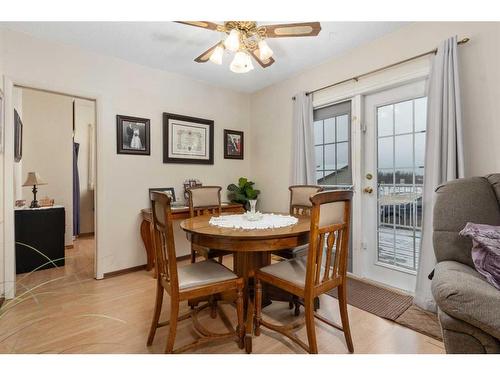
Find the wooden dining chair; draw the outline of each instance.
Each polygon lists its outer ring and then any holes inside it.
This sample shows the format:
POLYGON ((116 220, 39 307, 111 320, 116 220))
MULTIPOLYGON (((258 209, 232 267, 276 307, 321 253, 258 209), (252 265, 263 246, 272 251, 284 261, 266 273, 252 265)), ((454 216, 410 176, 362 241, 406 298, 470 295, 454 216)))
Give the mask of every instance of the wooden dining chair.
MULTIPOLYGON (((243 280, 223 265, 212 260, 206 260, 181 267, 177 266, 170 202, 170 198, 166 194, 159 192, 151 192, 151 199, 153 222, 152 231, 156 262, 157 279, 155 308, 147 343, 148 347, 152 344, 157 328, 169 325, 169 330, 165 352, 168 353, 181 352, 208 341, 234 338, 238 343, 239 347, 243 348, 245 331, 243 316, 243 280), (179 315, 180 302, 192 299, 219 295, 224 292, 234 293, 236 297, 237 323, 236 330, 232 326, 228 333, 214 333, 201 326, 197 318, 198 313, 205 308, 210 307, 208 302, 180 316, 179 315), (200 337, 193 342, 175 350, 174 345, 176 334, 177 322, 188 318, 192 318, 194 330, 200 337), (170 320, 166 322, 159 322, 163 299, 165 290, 170 296, 170 320)), ((220 314, 225 316, 221 309, 220 314)))
MULTIPOLYGON (((311 214, 312 205, 309 197, 317 193, 323 191, 323 187, 316 185, 293 185, 289 187, 290 195, 289 214, 293 216, 301 215, 308 216, 312 215, 311 214)), ((300 256, 304 256, 307 252, 308 244, 294 248, 284 249, 273 252, 273 254, 285 259, 291 259, 300 256)), ((295 308, 295 314, 297 317, 300 313, 300 307, 302 303, 298 297, 294 296, 289 302, 289 309, 295 308)), ((320 308, 320 303, 319 298, 315 298, 314 303, 315 312, 320 308)))
MULTIPOLYGON (((202 186, 198 187, 187 188, 189 200, 189 210, 191 218, 202 215, 215 215, 220 216, 221 212, 221 195, 220 193, 222 189, 220 186, 202 186)), ((195 263, 197 253, 207 259, 218 258, 220 264, 223 260, 223 256, 232 254, 230 252, 221 250, 205 248, 195 244, 191 244, 191 263, 195 263)))
MULTIPOLYGON (((290 195, 289 214, 293 216, 300 215, 310 216, 312 207, 309 197, 323 190, 323 187, 315 185, 293 185, 289 187, 290 195)), ((308 245, 305 245, 295 248, 279 250, 272 253, 286 259, 291 259, 297 256, 304 255, 307 250, 308 245)))
POLYGON ((329 191, 316 194, 310 198, 312 205, 311 216, 310 241, 307 256, 292 259, 266 266, 255 272, 255 280, 256 289, 255 300, 256 311, 255 316, 255 332, 256 336, 260 335, 260 329, 261 325, 278 332, 293 340, 309 353, 318 353, 314 318, 343 331, 349 352, 354 352, 348 319, 346 295, 346 278, 349 243, 349 232, 351 208, 352 191, 329 191), (305 314, 305 323, 307 332, 308 344, 300 340, 293 332, 304 324, 293 323, 285 326, 275 325, 264 320, 261 315, 262 307, 262 282, 273 285, 299 297, 304 300, 305 314), (340 326, 314 312, 314 298, 329 291, 338 287, 338 298, 342 325, 340 326))

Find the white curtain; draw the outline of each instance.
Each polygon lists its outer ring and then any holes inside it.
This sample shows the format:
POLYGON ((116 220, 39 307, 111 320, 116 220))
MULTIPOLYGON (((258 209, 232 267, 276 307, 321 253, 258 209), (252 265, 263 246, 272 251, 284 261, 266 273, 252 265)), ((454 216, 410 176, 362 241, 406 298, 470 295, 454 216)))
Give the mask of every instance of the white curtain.
POLYGON ((436 263, 432 242, 433 222, 434 192, 437 186, 447 181, 464 177, 464 161, 461 108, 457 49, 457 37, 452 37, 441 43, 434 58, 429 82, 426 145, 423 203, 423 228, 419 266, 414 303, 425 310, 436 311, 436 306, 431 291, 431 282, 428 278, 436 263))
POLYGON ((291 184, 316 184, 314 143, 313 116, 312 95, 306 95, 305 91, 295 95, 295 99, 293 102, 293 116, 292 139, 292 163, 291 184))

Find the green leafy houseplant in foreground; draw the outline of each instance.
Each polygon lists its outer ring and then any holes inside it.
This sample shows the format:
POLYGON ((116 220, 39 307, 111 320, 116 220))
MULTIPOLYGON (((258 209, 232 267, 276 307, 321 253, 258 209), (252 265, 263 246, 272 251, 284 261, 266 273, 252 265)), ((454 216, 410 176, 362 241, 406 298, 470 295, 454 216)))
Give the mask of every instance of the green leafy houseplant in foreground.
POLYGON ((246 178, 242 177, 238 181, 238 185, 234 184, 230 184, 227 188, 229 192, 228 196, 232 203, 240 203, 244 205, 247 210, 249 209, 249 200, 253 200, 257 198, 261 191, 254 188, 255 183, 246 178))

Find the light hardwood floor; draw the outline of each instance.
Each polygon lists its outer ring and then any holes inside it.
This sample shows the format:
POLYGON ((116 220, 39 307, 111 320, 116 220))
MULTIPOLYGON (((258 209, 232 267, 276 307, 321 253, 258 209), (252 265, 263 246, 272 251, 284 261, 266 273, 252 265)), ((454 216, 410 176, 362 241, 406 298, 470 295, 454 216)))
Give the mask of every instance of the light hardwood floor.
MULTIPOLYGON (((162 353, 166 342, 166 328, 159 328, 153 346, 147 347, 146 342, 154 301, 155 281, 147 271, 141 271, 102 280, 93 280, 93 239, 86 238, 77 241, 74 249, 68 250, 66 254, 69 258, 64 268, 40 271, 31 275, 18 275, 18 299, 6 302, 0 312, 0 353, 162 353)), ((441 342, 356 308, 349 305, 349 313, 355 353, 445 353, 441 342)), ((260 337, 253 338, 253 353, 304 353, 301 348, 283 337, 263 329, 260 337)), ((320 353, 347 353, 342 333, 318 321, 317 332, 320 353)), ((283 322, 294 320, 293 315, 285 303, 274 303, 262 311, 269 317, 283 322)), ((200 347, 190 353, 243 353, 233 341, 200 347)), ((321 296, 321 313, 333 320, 340 322, 337 300, 328 296, 321 296)), ((176 346, 191 341, 194 336, 189 320, 179 323, 176 346)), ((225 329, 219 319, 213 320, 207 314, 201 316, 201 320, 209 329, 225 329)), ((234 308, 225 304, 224 309, 234 323, 235 319, 234 308)), ((167 318, 168 310, 168 296, 165 296, 162 319, 167 318)), ((305 339, 305 328, 298 333, 305 339)), ((189 308, 185 305, 181 309, 181 313, 189 308)))

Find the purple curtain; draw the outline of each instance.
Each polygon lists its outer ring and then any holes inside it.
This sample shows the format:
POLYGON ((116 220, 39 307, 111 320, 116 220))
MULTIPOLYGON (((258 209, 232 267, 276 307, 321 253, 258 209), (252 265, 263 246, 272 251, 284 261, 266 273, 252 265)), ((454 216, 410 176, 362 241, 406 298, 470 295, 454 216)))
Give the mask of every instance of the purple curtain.
POLYGON ((77 161, 78 163, 79 143, 74 142, 73 145, 73 235, 76 236, 80 234, 80 196, 79 177, 78 166, 77 161))

